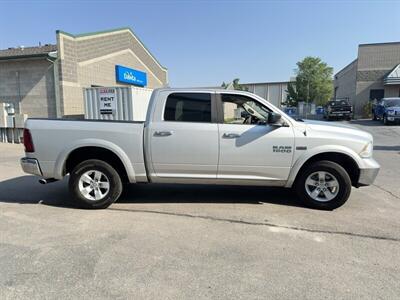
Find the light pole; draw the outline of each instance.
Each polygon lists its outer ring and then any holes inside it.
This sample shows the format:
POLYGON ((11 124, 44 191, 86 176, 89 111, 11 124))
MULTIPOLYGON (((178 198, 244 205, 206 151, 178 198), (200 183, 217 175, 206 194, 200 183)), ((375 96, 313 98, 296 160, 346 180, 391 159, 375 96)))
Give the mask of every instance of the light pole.
POLYGON ((306 102, 306 106, 305 119, 307 119, 308 110, 309 94, 309 85, 310 81, 308 77, 307 80, 307 93, 306 102))

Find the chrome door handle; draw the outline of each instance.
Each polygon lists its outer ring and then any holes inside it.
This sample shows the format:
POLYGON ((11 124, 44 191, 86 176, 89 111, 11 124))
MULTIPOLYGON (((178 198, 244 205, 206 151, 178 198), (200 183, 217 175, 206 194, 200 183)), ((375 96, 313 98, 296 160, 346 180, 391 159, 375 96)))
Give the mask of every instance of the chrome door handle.
POLYGON ((227 138, 231 139, 236 138, 238 138, 242 135, 235 133, 224 133, 223 136, 223 138, 227 138))
POLYGON ((154 136, 159 137, 163 137, 172 135, 172 131, 155 131, 154 134, 154 136))

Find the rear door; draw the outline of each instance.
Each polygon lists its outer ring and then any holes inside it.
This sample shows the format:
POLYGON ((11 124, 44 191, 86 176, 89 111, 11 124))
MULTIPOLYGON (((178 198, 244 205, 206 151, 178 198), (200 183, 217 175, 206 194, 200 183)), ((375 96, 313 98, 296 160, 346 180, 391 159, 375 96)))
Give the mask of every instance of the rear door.
POLYGON ((150 171, 154 181, 164 182, 173 177, 175 182, 186 181, 196 178, 196 182, 202 179, 207 180, 216 178, 218 159, 218 126, 216 122, 215 101, 215 94, 211 92, 164 92, 159 98, 161 110, 156 111, 151 124, 150 135, 150 148, 152 167, 150 171))
POLYGON ((291 127, 281 127, 267 124, 250 117, 243 107, 245 107, 261 119, 266 117, 271 110, 257 100, 247 96, 231 94, 222 94, 218 96, 219 102, 219 109, 224 117, 219 119, 219 129, 220 151, 218 173, 217 178, 223 180, 243 183, 247 180, 250 184, 258 181, 262 184, 274 183, 274 185, 287 180, 290 170, 294 149, 294 134, 291 127))

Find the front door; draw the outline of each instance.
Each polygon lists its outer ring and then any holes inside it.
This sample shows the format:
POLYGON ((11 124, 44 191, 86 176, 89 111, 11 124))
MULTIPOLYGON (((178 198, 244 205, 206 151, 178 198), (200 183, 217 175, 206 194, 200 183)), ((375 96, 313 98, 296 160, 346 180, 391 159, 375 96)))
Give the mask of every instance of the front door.
POLYGON ((198 181, 216 178, 218 159, 218 126, 215 121, 214 115, 215 111, 213 107, 214 99, 214 93, 198 92, 189 93, 187 92, 174 92, 165 95, 164 108, 160 120, 153 120, 151 126, 150 139, 152 168, 154 181, 164 182, 171 178, 175 178, 174 182, 184 181, 194 179, 198 181))
POLYGON ((283 183, 288 178, 292 161, 294 148, 294 134, 292 128, 283 126, 269 125, 265 122, 271 110, 257 100, 247 96, 235 94, 221 94, 220 99, 220 106, 222 106, 223 120, 220 118, 219 130, 220 148, 219 164, 217 178, 223 180, 233 181, 238 180, 247 180, 251 183, 257 181, 267 184, 268 181, 277 184, 279 180, 283 183))

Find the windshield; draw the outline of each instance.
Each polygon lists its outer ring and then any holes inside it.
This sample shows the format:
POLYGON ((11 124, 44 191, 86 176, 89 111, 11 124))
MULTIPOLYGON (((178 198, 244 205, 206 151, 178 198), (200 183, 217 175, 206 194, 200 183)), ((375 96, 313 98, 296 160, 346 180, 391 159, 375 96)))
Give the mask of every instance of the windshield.
POLYGON ((251 113, 251 111, 249 111, 249 107, 251 110, 251 108, 255 110, 258 115, 259 115, 260 119, 266 120, 268 119, 268 115, 270 111, 265 107, 258 103, 254 101, 249 101, 245 103, 242 106, 247 112, 251 113))
POLYGON ((385 100, 385 105, 388 107, 400 106, 400 99, 395 99, 391 100, 385 100))

